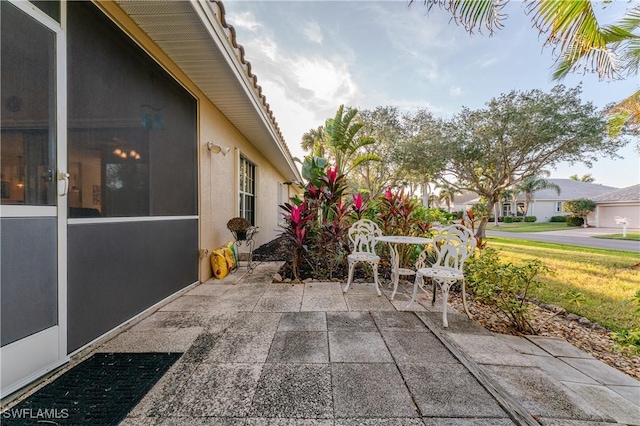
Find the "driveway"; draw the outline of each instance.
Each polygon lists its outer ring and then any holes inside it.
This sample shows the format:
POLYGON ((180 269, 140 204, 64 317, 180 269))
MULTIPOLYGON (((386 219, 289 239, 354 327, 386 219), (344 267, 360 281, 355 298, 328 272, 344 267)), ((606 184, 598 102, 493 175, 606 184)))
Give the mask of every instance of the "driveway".
MULTIPOLYGON (((491 236, 505 238, 511 238, 572 245, 597 248, 627 251, 640 253, 640 242, 608 239, 595 238, 593 236, 620 233, 623 231, 619 228, 574 228, 566 230, 524 233, 493 231, 487 231, 487 236, 491 236)), ((627 232, 636 232, 639 230, 635 229, 627 232)))

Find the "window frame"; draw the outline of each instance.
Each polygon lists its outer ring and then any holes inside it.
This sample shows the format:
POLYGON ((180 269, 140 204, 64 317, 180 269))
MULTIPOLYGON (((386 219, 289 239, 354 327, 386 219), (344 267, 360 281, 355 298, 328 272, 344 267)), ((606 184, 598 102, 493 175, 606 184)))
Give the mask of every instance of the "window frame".
POLYGON ((256 226, 257 189, 257 167, 255 163, 250 160, 246 155, 240 153, 239 157, 237 178, 238 180, 238 216, 246 219, 250 222, 252 226, 256 226), (248 199, 252 199, 252 209, 247 208, 248 203, 246 202, 248 199), (252 188, 246 189, 249 183, 251 184, 252 188), (246 170, 249 170, 251 173, 247 175, 246 170))
POLYGON ((556 201, 555 204, 554 209, 556 213, 560 213, 562 212, 563 202, 561 201, 556 201))

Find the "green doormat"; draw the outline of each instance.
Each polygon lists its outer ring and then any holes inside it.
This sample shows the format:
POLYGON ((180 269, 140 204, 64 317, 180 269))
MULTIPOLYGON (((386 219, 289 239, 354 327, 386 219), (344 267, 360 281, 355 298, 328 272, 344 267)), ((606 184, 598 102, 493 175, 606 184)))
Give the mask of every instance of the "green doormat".
POLYGON ((15 406, 2 412, 0 416, 0 425, 39 425, 46 424, 79 426, 86 425, 116 425, 125 418, 127 414, 178 359, 183 354, 177 353, 97 353, 65 373, 15 406))

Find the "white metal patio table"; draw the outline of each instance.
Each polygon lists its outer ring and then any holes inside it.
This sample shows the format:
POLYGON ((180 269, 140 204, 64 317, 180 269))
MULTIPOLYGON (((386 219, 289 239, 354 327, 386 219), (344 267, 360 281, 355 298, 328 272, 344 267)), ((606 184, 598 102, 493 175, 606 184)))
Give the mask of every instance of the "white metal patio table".
POLYGON ((409 236, 382 236, 374 238, 378 242, 384 242, 389 245, 392 271, 392 280, 394 287, 391 297, 393 301, 396 294, 400 275, 414 275, 416 271, 406 268, 400 268, 399 261, 398 244, 421 245, 431 244, 433 242, 432 238, 409 236))

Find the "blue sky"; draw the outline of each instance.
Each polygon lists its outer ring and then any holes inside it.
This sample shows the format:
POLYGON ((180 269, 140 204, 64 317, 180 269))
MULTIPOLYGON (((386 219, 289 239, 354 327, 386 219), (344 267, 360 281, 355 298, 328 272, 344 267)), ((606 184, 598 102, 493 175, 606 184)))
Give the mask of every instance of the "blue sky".
MULTIPOLYGON (((487 33, 471 35, 450 21, 449 15, 434 8, 429 13, 419 0, 409 8, 405 1, 251 1, 238 0, 224 2, 228 23, 236 28, 238 42, 242 45, 293 155, 303 158, 300 142, 303 133, 324 124, 325 118, 332 117, 340 104, 361 109, 372 109, 378 106, 393 105, 405 112, 427 107, 435 116, 450 117, 464 106, 474 109, 481 108, 492 98, 512 90, 549 89, 557 83, 550 78, 553 61, 551 48, 543 48, 543 41, 525 14, 523 3, 511 1, 503 11, 508 17, 503 28, 490 37, 487 33)), ((552 171, 552 177, 565 178, 572 174, 591 173, 598 183, 619 188, 640 183, 640 161, 632 143, 618 153, 625 159, 613 160, 601 159, 591 169, 581 164, 560 166, 552 171)), ((574 74, 561 82, 570 88, 582 83, 584 99, 600 107, 624 98, 637 90, 640 80, 635 76, 623 81, 603 82, 593 75, 574 74)), ((615 22, 630 3, 619 2, 598 11, 604 23, 615 22)))

